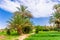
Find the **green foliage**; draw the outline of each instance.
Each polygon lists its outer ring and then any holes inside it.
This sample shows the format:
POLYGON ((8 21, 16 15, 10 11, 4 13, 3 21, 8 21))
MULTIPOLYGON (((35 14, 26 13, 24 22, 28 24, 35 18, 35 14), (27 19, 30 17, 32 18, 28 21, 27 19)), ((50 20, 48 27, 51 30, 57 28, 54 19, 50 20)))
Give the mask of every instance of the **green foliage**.
POLYGON ((25 33, 30 33, 32 31, 32 27, 30 26, 26 26, 22 28, 24 34, 25 33))
POLYGON ((54 7, 55 11, 52 15, 50 19, 50 23, 53 23, 56 27, 57 28, 53 29, 59 31, 60 29, 59 30, 60 26, 60 4, 56 4, 54 7))
POLYGON ((40 31, 38 34, 34 34, 25 39, 26 40, 60 40, 60 32, 54 31, 46 31, 48 32, 44 31, 40 31))
POLYGON ((22 32, 22 27, 24 30, 27 30, 27 31, 25 31, 26 32, 30 31, 30 27, 25 27, 27 23, 28 25, 32 25, 32 23, 30 22, 30 18, 32 18, 32 16, 31 13, 28 10, 26 10, 26 7, 22 5, 22 4, 20 8, 18 8, 19 11, 14 12, 13 17, 8 21, 9 24, 8 25, 10 29, 16 29, 18 34, 22 34, 23 32, 22 32), (23 28, 24 27, 24 28, 23 28), (25 29, 26 28, 26 29, 25 29))
POLYGON ((7 34, 7 29, 5 30, 4 28, 1 33, 0 31, 0 38, 1 36, 0 40, 13 40, 14 39, 15 40, 16 38, 17 40, 20 35, 19 36, 15 30, 11 31, 13 30, 10 30, 10 36, 8 32, 8 36, 7 34), (3 31, 4 31, 4 32, 3 33, 3 31))
POLYGON ((10 35, 11 34, 10 29, 7 29, 7 34, 10 35))
POLYGON ((41 26, 37 25, 39 26, 35 26, 35 33, 37 33, 42 30, 39 29, 42 29, 41 26))
POLYGON ((40 31, 50 31, 50 28, 47 26, 36 26, 35 29, 35 33, 38 33, 40 31))
POLYGON ((60 28, 55 27, 54 30, 55 31, 56 31, 60 32, 60 28))
POLYGON ((35 34, 37 32, 38 33, 40 31, 60 31, 60 28, 55 27, 51 26, 36 26, 35 29, 35 34))
POLYGON ((39 31, 39 29, 37 27, 35 30, 35 33, 38 33, 39 31))

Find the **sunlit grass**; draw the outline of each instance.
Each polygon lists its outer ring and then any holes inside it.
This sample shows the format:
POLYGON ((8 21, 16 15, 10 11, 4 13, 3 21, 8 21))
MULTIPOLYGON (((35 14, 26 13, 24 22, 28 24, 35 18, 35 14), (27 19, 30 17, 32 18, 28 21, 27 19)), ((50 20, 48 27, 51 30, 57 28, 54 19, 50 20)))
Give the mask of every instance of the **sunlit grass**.
POLYGON ((3 32, 0 32, 0 40, 14 40, 18 38, 20 36, 15 32, 11 32, 11 35, 7 35, 6 32, 7 31, 3 32), (2 37, 3 35, 3 39, 2 37))
POLYGON ((41 31, 37 34, 34 34, 30 36, 29 37, 29 38, 24 39, 26 40, 60 40, 60 32, 54 31, 43 31, 45 32, 41 31))

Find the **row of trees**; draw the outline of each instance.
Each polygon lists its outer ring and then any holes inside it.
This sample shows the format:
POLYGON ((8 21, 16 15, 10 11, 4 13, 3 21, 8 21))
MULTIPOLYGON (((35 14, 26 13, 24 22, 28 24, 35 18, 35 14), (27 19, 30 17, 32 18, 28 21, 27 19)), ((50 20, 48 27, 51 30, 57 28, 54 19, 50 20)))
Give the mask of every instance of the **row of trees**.
POLYGON ((16 30, 18 34, 29 33, 32 29, 32 24, 30 20, 30 18, 32 18, 33 17, 31 13, 27 10, 27 7, 26 7, 22 5, 21 4, 20 8, 17 7, 18 10, 20 10, 13 13, 13 17, 9 19, 11 20, 7 21, 8 22, 8 26, 10 27, 7 28, 12 29, 16 30))
POLYGON ((35 27, 35 33, 38 33, 40 31, 58 31, 54 29, 56 28, 52 26, 39 26, 39 25, 35 27))

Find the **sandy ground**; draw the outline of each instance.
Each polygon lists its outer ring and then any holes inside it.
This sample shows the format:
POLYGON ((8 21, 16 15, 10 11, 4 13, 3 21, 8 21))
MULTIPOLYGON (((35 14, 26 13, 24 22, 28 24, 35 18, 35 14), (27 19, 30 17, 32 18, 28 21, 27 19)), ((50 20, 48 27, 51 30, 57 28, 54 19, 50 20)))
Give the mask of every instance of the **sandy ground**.
POLYGON ((4 40, 5 38, 6 37, 2 35, 1 37, 0 35, 0 40, 4 40))
POLYGON ((18 39, 21 40, 23 40, 29 36, 31 35, 29 34, 24 34, 20 35, 18 39))
POLYGON ((31 35, 35 33, 30 33, 32 34, 24 34, 20 35, 18 39, 20 40, 24 40, 24 39, 29 37, 31 35))

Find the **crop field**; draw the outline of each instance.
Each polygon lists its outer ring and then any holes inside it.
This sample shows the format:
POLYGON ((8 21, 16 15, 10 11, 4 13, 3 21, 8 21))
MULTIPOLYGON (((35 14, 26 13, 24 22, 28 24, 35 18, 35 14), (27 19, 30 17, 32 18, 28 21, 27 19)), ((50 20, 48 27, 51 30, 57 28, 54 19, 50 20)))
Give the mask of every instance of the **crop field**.
POLYGON ((26 40, 60 40, 60 32, 54 31, 41 31, 37 34, 34 34, 25 39, 26 40))

